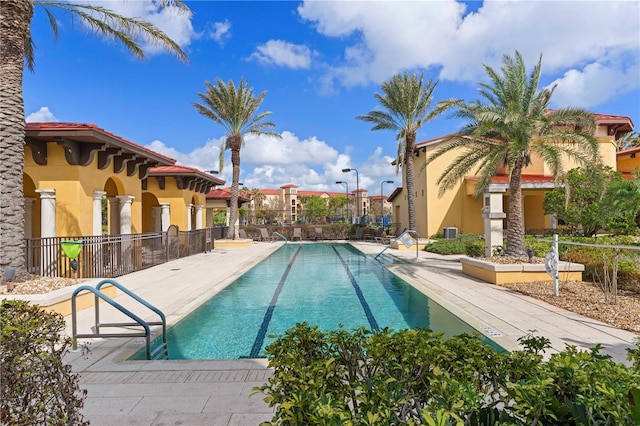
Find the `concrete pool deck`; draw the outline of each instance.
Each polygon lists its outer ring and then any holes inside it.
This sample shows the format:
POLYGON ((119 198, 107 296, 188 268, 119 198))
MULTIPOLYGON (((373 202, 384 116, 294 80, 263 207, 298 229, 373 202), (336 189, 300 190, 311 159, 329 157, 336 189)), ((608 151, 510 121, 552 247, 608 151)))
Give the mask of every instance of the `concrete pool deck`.
MULTIPOLYGON (((273 411, 263 400, 263 394, 253 394, 253 388, 266 382, 271 374, 265 359, 187 361, 125 361, 128 357, 142 347, 141 339, 115 338, 102 340, 81 339, 91 353, 76 352, 68 354, 66 359, 80 375, 80 387, 88 391, 83 413, 93 425, 255 425, 271 419, 273 411)), ((562 350, 567 343, 586 349, 600 343, 616 361, 625 361, 625 349, 633 346, 639 336, 564 310, 504 288, 482 282, 462 274, 458 256, 442 256, 423 252, 389 250, 389 253, 407 262, 390 265, 389 269, 507 349, 517 349, 516 339, 535 329, 537 334, 550 338, 554 351, 562 350)), ((121 277, 115 280, 165 312, 169 327, 283 244, 279 242, 259 242, 247 247, 217 248, 211 252, 181 259, 121 277)), ((89 333, 93 322, 93 308, 78 312, 78 333, 89 333)), ((119 293, 114 299, 146 320, 154 321, 153 315, 144 315, 140 305, 119 293)), ((123 318, 110 307, 103 304, 100 311, 102 322, 121 322, 123 318)), ((371 242, 351 242, 364 253, 378 253, 384 246, 371 242)), ((71 317, 67 316, 67 331, 71 336, 71 317)))

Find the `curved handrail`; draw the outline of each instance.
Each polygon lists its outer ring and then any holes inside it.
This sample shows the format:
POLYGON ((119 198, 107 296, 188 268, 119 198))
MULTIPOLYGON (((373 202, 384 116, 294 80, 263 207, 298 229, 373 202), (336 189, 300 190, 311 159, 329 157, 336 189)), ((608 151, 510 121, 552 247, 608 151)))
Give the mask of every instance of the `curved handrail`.
POLYGON ((418 257, 418 244, 419 233, 416 231, 412 230, 408 230, 404 229, 403 232, 394 239, 390 241, 388 245, 380 252, 373 258, 377 260, 378 257, 383 253, 394 243, 399 240, 406 234, 412 237, 413 239, 413 234, 415 234, 416 242, 415 240, 416 250, 416 257, 418 257))
MULTIPOLYGON (((147 358, 151 360, 150 341, 151 331, 148 324, 143 320, 106 295, 96 288, 84 285, 77 288, 72 294, 71 300, 72 308, 72 346, 73 350, 77 350, 77 337, 134 337, 138 336, 146 338, 146 350, 147 358), (139 325, 144 328, 144 335, 133 333, 119 333, 104 335, 98 333, 90 334, 77 334, 76 301, 77 295, 84 291, 88 291, 94 294, 96 299, 100 298, 133 320, 139 325)), ((98 304, 96 301, 96 313, 98 310, 98 304)))
MULTIPOLYGON (((105 284, 110 284, 116 287, 149 309, 158 314, 161 320, 163 329, 162 331, 163 343, 166 343, 166 318, 164 314, 158 309, 142 298, 131 291, 114 280, 110 279, 103 279, 95 286, 96 290, 100 290, 105 284)), ((96 311, 96 331, 98 331, 99 324, 98 323, 98 311, 96 311)))
POLYGON ((282 234, 277 231, 275 231, 274 230, 273 235, 279 236, 278 237, 281 239, 286 242, 288 241, 286 237, 282 234))

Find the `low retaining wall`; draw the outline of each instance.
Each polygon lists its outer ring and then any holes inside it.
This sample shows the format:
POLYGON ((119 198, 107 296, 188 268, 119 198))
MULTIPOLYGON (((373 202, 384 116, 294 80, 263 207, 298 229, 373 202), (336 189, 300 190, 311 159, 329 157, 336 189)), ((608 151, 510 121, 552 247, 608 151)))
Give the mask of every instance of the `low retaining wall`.
MULTIPOLYGON (((83 285, 89 285, 93 287, 99 281, 88 282, 59 289, 45 294, 25 295, 4 295, 3 298, 14 300, 24 300, 41 307, 46 311, 59 313, 65 316, 70 315, 72 311, 71 304, 71 297, 74 291, 79 287, 83 285)), ((90 292, 86 291, 79 294, 76 298, 76 307, 78 311, 94 306, 94 294, 90 292)), ((110 298, 115 298, 117 288, 109 284, 102 287, 100 291, 110 298)), ((101 304, 104 300, 99 300, 101 304)))
MULTIPOLYGON (((493 284, 497 284, 521 282, 547 281, 553 279, 546 272, 544 264, 531 264, 527 263, 509 264, 499 264, 475 258, 464 257, 460 259, 463 273, 493 284)), ((560 261, 559 264, 559 276, 561 280, 572 280, 581 281, 584 269, 584 265, 580 264, 560 261)))

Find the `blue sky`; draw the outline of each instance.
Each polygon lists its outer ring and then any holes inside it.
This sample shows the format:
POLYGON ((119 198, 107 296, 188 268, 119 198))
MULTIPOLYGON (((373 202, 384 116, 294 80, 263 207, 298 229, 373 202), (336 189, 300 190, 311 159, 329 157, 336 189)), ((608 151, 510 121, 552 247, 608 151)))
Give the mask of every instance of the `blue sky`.
MULTIPOLYGON (((187 1, 192 16, 157 10, 149 1, 110 0, 99 3, 123 14, 141 17, 159 26, 182 46, 191 61, 187 65, 149 45, 147 61, 138 61, 121 46, 88 33, 81 23, 61 11, 54 11, 60 27, 59 39, 55 41, 43 10, 37 7, 31 30, 36 46, 36 73, 25 72, 24 87, 26 120, 91 123, 178 160, 180 164, 205 170, 218 169, 219 148, 225 132, 219 125, 198 114, 193 106, 206 81, 246 79, 255 92, 268 91, 261 110, 272 111, 271 118, 283 140, 247 137, 241 157, 241 181, 248 187, 275 188, 291 182, 306 190, 345 190, 334 181, 348 180, 350 190, 355 189, 355 173, 342 174, 341 168, 357 168, 360 187, 378 195, 381 181, 394 180, 399 187, 401 180, 390 163, 398 150, 394 133, 386 131, 371 132, 371 126, 354 118, 378 107, 373 96, 382 82, 398 71, 421 72, 439 82, 435 92, 435 101, 451 98, 476 100, 478 83, 487 79, 482 64, 499 68, 502 55, 521 51, 529 68, 543 55, 543 86, 557 84, 552 107, 576 106, 595 112, 629 116, 640 129, 640 1, 494 1, 490 2, 422 1, 278 1, 187 1)), ((461 124, 445 115, 427 124, 418 135, 419 142, 456 131, 461 124)), ((220 177, 230 182, 231 165, 228 160, 220 177)), ((389 195, 394 186, 386 184, 383 191, 389 195)))

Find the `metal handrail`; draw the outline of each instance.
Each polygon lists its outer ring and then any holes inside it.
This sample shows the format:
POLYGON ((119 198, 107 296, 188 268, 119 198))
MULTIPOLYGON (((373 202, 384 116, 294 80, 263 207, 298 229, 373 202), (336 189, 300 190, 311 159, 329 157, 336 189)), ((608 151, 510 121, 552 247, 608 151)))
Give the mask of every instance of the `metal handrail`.
POLYGON ((418 257, 418 243, 419 235, 417 231, 411 230, 406 230, 406 228, 403 232, 394 239, 390 241, 388 245, 380 252, 373 258, 376 260, 383 253, 389 248, 390 248, 392 244, 401 239, 404 234, 407 234, 413 237, 412 234, 416 234, 416 243, 415 241, 416 247, 416 257, 418 257))
MULTIPOLYGON (((146 345, 146 355, 148 360, 152 359, 151 344, 151 334, 150 325, 162 325, 162 330, 163 348, 166 348, 166 320, 164 314, 156 308, 115 281, 106 279, 100 282, 95 288, 90 286, 84 285, 79 287, 73 292, 71 300, 72 310, 72 349, 77 351, 77 338, 84 338, 125 337, 145 337, 146 345), (160 316, 161 321, 151 322, 145 321, 99 290, 104 284, 111 284, 113 285, 160 316), (94 294, 95 324, 95 333, 78 334, 77 330, 77 317, 76 296, 84 291, 88 291, 94 294), (115 308, 133 320, 135 322, 127 323, 99 323, 99 299, 101 299, 115 308), (143 328, 144 332, 114 333, 100 333, 100 327, 127 327, 129 326, 139 326, 143 328)), ((154 357, 158 350, 154 350, 153 355, 154 357)))
POLYGON ((286 242, 288 241, 286 237, 287 236, 285 236, 279 232, 275 231, 274 230, 273 235, 279 236, 278 237, 281 239, 286 242))

